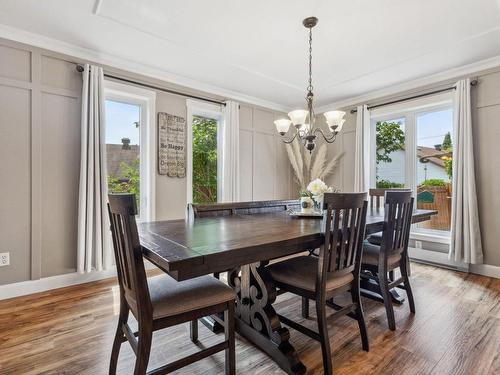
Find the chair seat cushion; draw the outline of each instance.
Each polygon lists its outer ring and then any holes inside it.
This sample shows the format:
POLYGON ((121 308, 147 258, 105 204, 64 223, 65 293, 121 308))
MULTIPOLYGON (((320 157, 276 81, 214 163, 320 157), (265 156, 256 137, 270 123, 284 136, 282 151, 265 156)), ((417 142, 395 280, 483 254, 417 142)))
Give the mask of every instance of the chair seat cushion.
POLYGON ((155 319, 179 314, 194 310, 208 307, 233 300, 235 299, 235 294, 232 288, 212 276, 204 276, 179 282, 166 274, 148 278, 148 284, 150 296, 153 308, 153 318, 155 319))
POLYGON ((369 236, 367 239, 368 242, 374 245, 380 246, 382 242, 382 232, 377 232, 379 233, 375 233, 369 236))
MULTIPOLYGON (((315 292, 316 278, 318 270, 318 258, 311 256, 300 256, 270 265, 268 268, 274 280, 280 283, 303 289, 310 291, 315 292)), ((350 283, 354 278, 351 272, 341 276, 330 273, 327 280, 326 287, 327 290, 332 290, 341 287, 350 283)))
MULTIPOLYGON (((362 264, 378 265, 379 259, 380 250, 380 246, 374 245, 366 241, 363 244, 362 264)), ((401 254, 394 254, 389 256, 388 263, 389 267, 397 267, 401 258, 401 254)))

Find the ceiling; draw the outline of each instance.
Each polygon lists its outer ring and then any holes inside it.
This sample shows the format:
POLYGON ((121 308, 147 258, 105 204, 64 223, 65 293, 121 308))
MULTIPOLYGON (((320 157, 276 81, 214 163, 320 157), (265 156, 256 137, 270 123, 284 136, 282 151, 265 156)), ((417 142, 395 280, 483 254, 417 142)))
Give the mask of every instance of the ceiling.
POLYGON ((307 76, 307 32, 301 23, 303 18, 314 15, 320 19, 313 33, 313 81, 317 105, 324 105, 371 91, 500 55, 500 0, 325 0, 321 1, 287 0, 220 0, 216 1, 196 0, 1 0, 0 5, 0 24, 24 30, 102 54, 138 64, 149 70, 161 71, 218 88, 247 95, 288 107, 303 106, 307 76))

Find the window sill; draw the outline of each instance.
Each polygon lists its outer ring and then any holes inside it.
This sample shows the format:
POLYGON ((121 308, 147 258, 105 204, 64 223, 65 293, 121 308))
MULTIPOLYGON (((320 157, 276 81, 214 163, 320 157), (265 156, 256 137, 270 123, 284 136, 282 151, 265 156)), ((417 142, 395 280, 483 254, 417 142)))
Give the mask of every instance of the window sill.
POLYGON ((420 241, 432 242, 436 243, 447 244, 449 245, 451 243, 451 239, 450 232, 440 231, 432 232, 432 233, 425 231, 413 230, 410 234, 410 239, 420 241))

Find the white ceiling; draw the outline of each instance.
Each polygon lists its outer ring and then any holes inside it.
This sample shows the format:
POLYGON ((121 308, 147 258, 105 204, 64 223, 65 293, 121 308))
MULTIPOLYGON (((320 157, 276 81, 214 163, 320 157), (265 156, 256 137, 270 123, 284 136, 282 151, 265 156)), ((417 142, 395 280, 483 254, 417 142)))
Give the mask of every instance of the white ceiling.
POLYGON ((220 0, 216 1, 196 0, 1 0, 0 5, 0 23, 110 56, 145 65, 145 69, 156 69, 225 89, 277 103, 287 107, 302 106, 307 80, 307 32, 301 23, 303 18, 314 15, 320 19, 314 31, 313 50, 313 78, 317 105, 323 105, 495 56, 500 55, 500 0, 298 0, 220 0))

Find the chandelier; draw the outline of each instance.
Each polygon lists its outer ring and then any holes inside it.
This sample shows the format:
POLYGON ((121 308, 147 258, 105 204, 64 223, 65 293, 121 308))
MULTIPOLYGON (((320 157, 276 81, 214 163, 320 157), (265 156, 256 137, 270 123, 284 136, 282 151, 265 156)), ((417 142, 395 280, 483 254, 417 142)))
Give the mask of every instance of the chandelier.
POLYGON ((303 25, 309 29, 309 79, 306 98, 307 110, 299 109, 292 111, 288 113, 289 119, 279 119, 274 122, 277 130, 285 143, 289 143, 293 142, 295 138, 299 139, 310 153, 315 149, 315 140, 319 132, 327 143, 333 143, 338 133, 340 132, 345 121, 345 112, 341 111, 333 111, 325 112, 324 114, 330 133, 325 134, 321 128, 315 126, 315 118, 313 102, 314 95, 312 81, 312 28, 317 25, 318 19, 315 17, 309 17, 303 20, 303 25), (292 123, 295 128, 295 132, 291 138, 284 137, 292 123))

